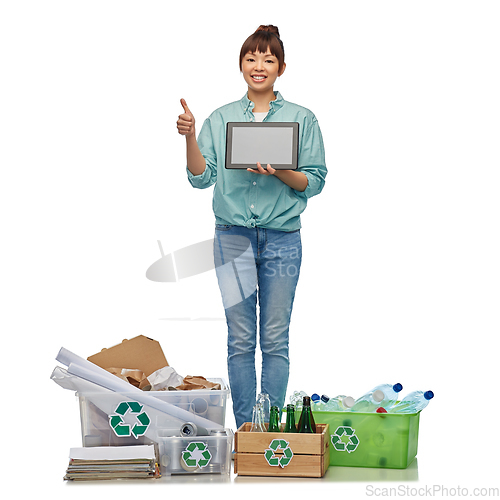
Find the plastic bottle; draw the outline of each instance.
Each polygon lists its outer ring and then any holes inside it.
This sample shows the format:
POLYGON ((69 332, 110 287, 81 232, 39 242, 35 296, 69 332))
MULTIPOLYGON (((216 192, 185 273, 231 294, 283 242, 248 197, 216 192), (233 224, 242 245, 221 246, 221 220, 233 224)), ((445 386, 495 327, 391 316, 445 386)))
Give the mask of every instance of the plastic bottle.
POLYGON ((328 402, 325 403, 324 408, 323 406, 324 411, 347 411, 353 406, 355 402, 353 398, 349 396, 339 395, 333 398, 329 398, 328 402))
POLYGON ((322 402, 320 397, 318 394, 314 393, 311 397, 311 410, 314 411, 320 411, 322 406, 322 402))
POLYGON ((319 401, 316 405, 314 409, 316 411, 326 411, 326 406, 330 399, 327 395, 322 395, 319 401))
POLYGON ((377 408, 381 406, 381 403, 384 399, 384 394, 381 390, 377 389, 378 390, 368 392, 356 400, 355 404, 351 407, 350 411, 357 412, 375 412, 377 408))
POLYGON ((296 410, 297 411, 301 411, 302 407, 302 405, 303 397, 308 395, 303 391, 294 391, 294 392, 290 398, 290 404, 294 405, 296 410))
POLYGON ((422 410, 428 405, 430 400, 434 397, 434 393, 430 390, 425 392, 421 391, 414 391, 405 396, 401 401, 386 409, 390 413, 416 413, 422 410))
POLYGON ((397 402, 399 393, 402 391, 403 387, 399 382, 395 384, 381 384, 373 388, 370 392, 373 392, 377 390, 381 390, 384 394, 384 398, 380 405, 385 408, 389 407, 393 405, 397 402))

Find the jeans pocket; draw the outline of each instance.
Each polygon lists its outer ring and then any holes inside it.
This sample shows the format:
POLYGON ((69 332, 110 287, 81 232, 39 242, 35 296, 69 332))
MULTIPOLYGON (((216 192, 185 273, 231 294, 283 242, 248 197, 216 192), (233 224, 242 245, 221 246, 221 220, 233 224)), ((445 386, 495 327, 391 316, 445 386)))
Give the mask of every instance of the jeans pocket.
POLYGON ((217 231, 227 231, 231 229, 235 225, 228 225, 220 224, 216 224, 215 226, 217 231))

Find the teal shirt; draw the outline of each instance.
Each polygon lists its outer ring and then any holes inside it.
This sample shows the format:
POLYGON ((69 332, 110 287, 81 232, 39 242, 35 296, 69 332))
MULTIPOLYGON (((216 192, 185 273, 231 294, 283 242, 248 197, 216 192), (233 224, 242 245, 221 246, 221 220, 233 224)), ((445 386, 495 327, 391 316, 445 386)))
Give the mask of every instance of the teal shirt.
POLYGON ((327 173, 322 135, 316 118, 312 112, 305 108, 284 100, 279 92, 275 92, 276 100, 270 102, 270 109, 264 121, 275 122, 299 122, 299 143, 298 170, 307 176, 308 184, 303 192, 293 189, 274 176, 259 175, 245 170, 225 169, 226 127, 227 122, 245 122, 256 121, 252 111, 254 104, 246 95, 239 101, 234 102, 217 109, 205 120, 197 140, 201 152, 206 162, 206 168, 202 174, 195 176, 187 169, 188 179, 193 187, 203 189, 215 184, 213 199, 213 209, 217 224, 257 227, 286 231, 293 231, 301 228, 300 215, 305 209, 309 198, 318 194, 322 191, 327 173))

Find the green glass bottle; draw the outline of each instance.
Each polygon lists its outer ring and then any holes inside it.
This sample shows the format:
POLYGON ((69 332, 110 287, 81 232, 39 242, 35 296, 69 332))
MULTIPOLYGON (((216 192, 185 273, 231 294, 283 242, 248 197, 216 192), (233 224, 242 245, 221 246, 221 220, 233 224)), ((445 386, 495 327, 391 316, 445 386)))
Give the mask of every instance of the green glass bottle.
POLYGON ((299 428, 299 433, 305 433, 309 432, 314 433, 316 432, 316 428, 315 423, 310 404, 310 397, 306 396, 303 399, 303 406, 301 415, 299 421, 298 430, 299 428))
POLYGON ((280 423, 279 408, 276 406, 271 406, 270 411, 269 424, 268 428, 268 432, 280 432, 280 423))
POLYGON ((314 433, 311 423, 311 408, 307 406, 306 405, 303 409, 301 416, 301 423, 299 429, 299 433, 314 433))
POLYGON ((288 403, 287 408, 287 412, 286 421, 285 425, 284 432, 293 433, 297 433, 297 428, 295 422, 295 409, 294 405, 288 403))

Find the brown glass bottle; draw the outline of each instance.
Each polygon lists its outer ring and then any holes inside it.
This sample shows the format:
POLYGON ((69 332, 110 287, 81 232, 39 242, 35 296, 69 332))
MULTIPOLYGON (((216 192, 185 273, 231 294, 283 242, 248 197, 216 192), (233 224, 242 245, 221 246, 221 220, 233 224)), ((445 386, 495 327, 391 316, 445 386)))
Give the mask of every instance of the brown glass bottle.
MULTIPOLYGON (((303 405, 302 412, 300 417, 298 426, 299 432, 303 432, 301 430, 305 413, 307 413, 307 418, 310 423, 305 423, 306 427, 309 427, 313 430, 310 432, 316 433, 316 427, 313 415, 310 404, 310 396, 303 396, 303 405)), ((307 432, 309 431, 304 431, 307 432)))

